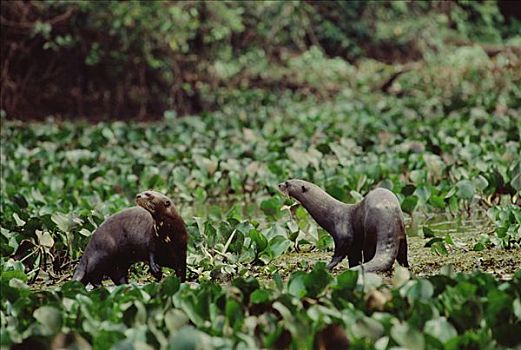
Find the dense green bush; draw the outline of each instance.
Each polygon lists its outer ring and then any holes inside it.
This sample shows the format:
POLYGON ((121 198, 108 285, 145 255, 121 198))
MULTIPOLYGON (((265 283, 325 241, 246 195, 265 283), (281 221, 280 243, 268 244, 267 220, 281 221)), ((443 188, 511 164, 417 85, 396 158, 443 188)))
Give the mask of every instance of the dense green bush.
POLYGON ((382 2, 350 1, 307 2, 303 1, 245 2, 81 1, 75 2, 51 0, 47 1, 2 1, 1 61, 3 69, 1 84, 1 108, 8 117, 24 119, 52 115, 69 117, 112 118, 161 116, 165 110, 176 110, 178 114, 196 114, 221 105, 220 93, 236 89, 255 88, 274 93, 289 91, 322 97, 333 96, 349 77, 341 62, 370 57, 387 63, 420 60, 455 43, 467 45, 473 40, 497 44, 519 41, 519 22, 513 17, 504 18, 496 2, 382 2), (328 59, 337 57, 332 65, 325 65, 328 59))

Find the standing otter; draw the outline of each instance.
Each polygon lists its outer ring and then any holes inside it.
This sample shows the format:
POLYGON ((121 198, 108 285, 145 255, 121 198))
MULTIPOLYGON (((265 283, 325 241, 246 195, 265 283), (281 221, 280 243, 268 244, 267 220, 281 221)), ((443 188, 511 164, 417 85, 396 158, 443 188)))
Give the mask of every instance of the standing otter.
POLYGON ((351 205, 340 202, 332 197, 316 185, 302 180, 295 179, 279 184, 279 188, 283 193, 296 199, 303 205, 320 226, 330 233, 333 238, 335 245, 334 255, 327 267, 331 270, 347 256, 350 268, 356 266, 363 262, 364 270, 368 272, 378 272, 390 270, 395 259, 403 266, 408 267, 407 254, 407 245, 402 213, 396 196, 389 190, 382 188, 378 188, 369 192, 361 202, 351 205))
POLYGON ((159 243, 157 251, 158 263, 162 266, 173 268, 181 282, 184 282, 186 277, 186 265, 188 234, 184 221, 177 212, 172 202, 169 198, 158 192, 152 191, 146 191, 136 195, 136 203, 151 213, 155 222, 157 235, 159 238, 159 243))
POLYGON ((78 280, 85 284, 91 283, 94 287, 100 285, 103 278, 107 274, 115 284, 128 283, 128 270, 132 264, 139 261, 148 262, 153 276, 159 281, 162 277, 161 266, 172 267, 181 281, 185 281, 186 269, 186 257, 188 236, 184 222, 178 214, 169 198, 160 193, 152 191, 146 191, 136 196, 137 207, 128 208, 108 218, 94 233, 87 246, 73 277, 73 280, 78 280))

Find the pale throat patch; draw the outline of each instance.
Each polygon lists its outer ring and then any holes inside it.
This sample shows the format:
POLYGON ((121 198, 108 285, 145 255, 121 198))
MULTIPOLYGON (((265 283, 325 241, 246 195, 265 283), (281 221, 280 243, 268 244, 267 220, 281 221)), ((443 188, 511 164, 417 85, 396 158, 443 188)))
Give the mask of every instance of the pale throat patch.
MULTIPOLYGON (((164 225, 164 221, 160 221, 159 223, 154 224, 154 229, 156 237, 160 238, 159 235, 159 229, 164 225)), ((164 242, 167 243, 171 242, 170 236, 167 233, 163 239, 164 242)))

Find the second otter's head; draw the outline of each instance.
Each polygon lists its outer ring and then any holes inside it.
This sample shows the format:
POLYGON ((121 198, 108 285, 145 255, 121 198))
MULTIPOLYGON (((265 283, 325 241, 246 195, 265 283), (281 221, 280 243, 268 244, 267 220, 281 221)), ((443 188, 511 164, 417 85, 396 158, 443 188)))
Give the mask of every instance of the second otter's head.
POLYGON ((280 191, 284 194, 291 197, 295 198, 301 202, 312 192, 316 190, 317 186, 309 182, 303 180, 297 179, 291 179, 286 181, 279 184, 278 186, 280 191))
POLYGON ((147 190, 136 195, 136 204, 150 212, 155 218, 162 218, 170 215, 175 212, 175 208, 170 198, 169 198, 161 193, 155 191, 147 190))

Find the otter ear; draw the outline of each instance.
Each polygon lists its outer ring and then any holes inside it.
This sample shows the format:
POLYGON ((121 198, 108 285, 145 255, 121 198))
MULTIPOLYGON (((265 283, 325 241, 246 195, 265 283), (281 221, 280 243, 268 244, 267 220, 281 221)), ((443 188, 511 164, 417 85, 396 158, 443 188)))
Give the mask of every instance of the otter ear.
POLYGON ((302 191, 303 193, 307 191, 308 189, 306 186, 302 185, 302 191))
POLYGON ((168 207, 172 204, 171 203, 168 199, 167 201, 165 201, 164 205, 166 206, 164 207, 168 207))

